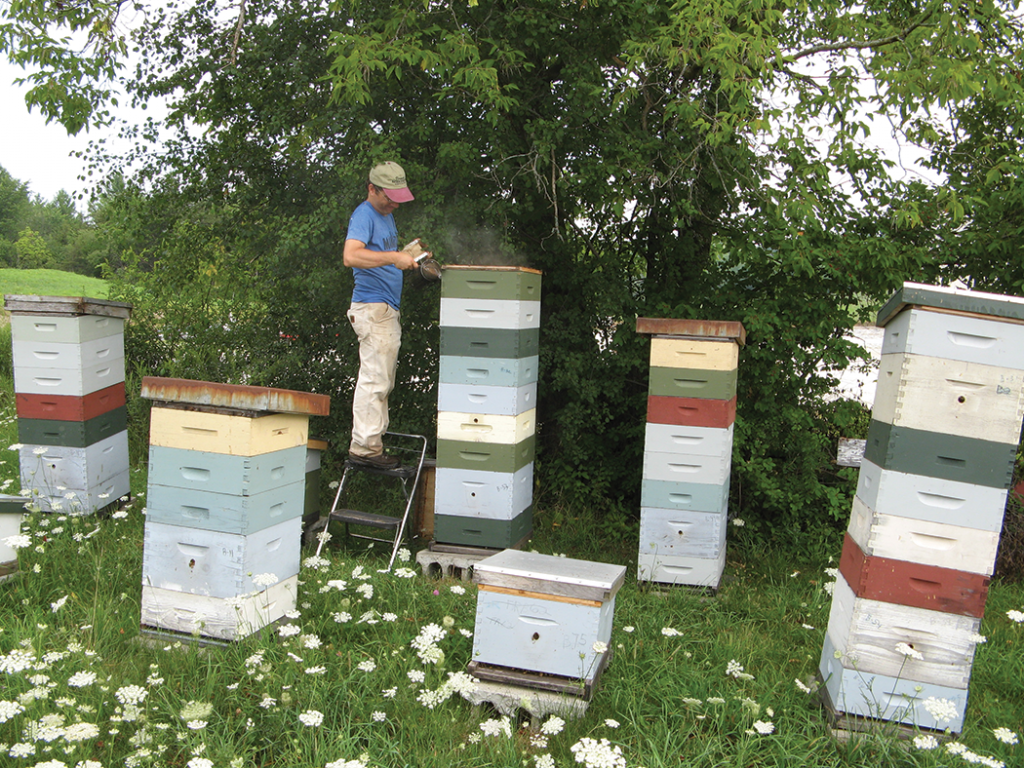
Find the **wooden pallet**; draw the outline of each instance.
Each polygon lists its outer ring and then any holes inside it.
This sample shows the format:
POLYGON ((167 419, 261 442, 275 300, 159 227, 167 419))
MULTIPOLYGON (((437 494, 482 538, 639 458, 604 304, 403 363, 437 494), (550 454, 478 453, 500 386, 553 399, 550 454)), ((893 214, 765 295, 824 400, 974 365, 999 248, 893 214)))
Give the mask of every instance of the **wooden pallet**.
POLYGON ((610 662, 613 653, 610 649, 602 655, 592 678, 586 679, 571 678, 471 661, 466 668, 469 674, 481 680, 535 690, 546 691, 559 694, 575 696, 589 701, 598 685, 601 675, 610 662))

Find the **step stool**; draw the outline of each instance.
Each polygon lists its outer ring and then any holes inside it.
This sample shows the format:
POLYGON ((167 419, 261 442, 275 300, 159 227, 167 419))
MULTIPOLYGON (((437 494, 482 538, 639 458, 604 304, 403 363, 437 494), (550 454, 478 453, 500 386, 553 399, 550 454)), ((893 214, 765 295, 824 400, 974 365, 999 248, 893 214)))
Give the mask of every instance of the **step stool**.
POLYGON ((389 544, 392 548, 387 570, 391 569, 404 536, 408 520, 414 501, 426 454, 427 440, 424 436, 392 432, 386 432, 385 437, 398 438, 399 444, 393 447, 396 451, 414 455, 414 462, 402 463, 391 469, 384 469, 345 460, 343 473, 330 511, 326 517, 322 517, 307 530, 306 541, 309 545, 319 538, 316 555, 320 555, 325 539, 319 536, 320 531, 325 531, 332 521, 344 523, 346 536, 389 544), (347 481, 358 472, 398 480, 405 503, 404 512, 399 516, 357 510, 344 507, 342 503, 347 481), (350 530, 352 525, 371 528, 390 533, 390 538, 355 533, 350 530))

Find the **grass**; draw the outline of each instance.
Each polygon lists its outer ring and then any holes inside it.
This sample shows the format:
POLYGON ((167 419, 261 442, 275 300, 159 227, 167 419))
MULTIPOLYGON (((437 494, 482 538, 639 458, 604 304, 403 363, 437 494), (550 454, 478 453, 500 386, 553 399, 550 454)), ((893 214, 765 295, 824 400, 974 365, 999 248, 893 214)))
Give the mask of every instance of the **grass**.
MULTIPOLYGON (((818 699, 797 687, 813 681, 829 613, 827 558, 796 552, 763 551, 733 528, 726 578, 714 598, 675 589, 663 594, 636 583, 632 541, 602 541, 600 520, 585 511, 540 512, 531 546, 546 553, 625 564, 630 570, 616 599, 611 661, 584 716, 562 722, 519 716, 508 721, 488 707, 474 707, 455 692, 472 657, 476 591, 473 583, 425 578, 411 561, 381 574, 388 557, 381 546, 326 548, 323 561, 305 551, 296 610, 289 626, 219 647, 150 637, 139 632, 145 492, 143 457, 135 456, 132 505, 110 519, 31 514, 23 527, 32 544, 19 550, 20 572, 0 585, 0 667, 4 671, 0 708, 0 746, 10 765, 93 768, 120 766, 315 768, 327 765, 431 768, 517 766, 621 765, 663 768, 685 765, 734 767, 831 766, 947 766, 967 763, 943 749, 913 750, 889 726, 846 744, 833 738, 818 699), (435 642, 415 642, 432 628, 435 642)), ((992 732, 997 726, 1019 731, 1024 720, 1022 626, 1010 621, 1005 611, 1024 608, 1024 590, 995 582, 982 632, 989 638, 976 652, 968 717, 960 740, 976 754, 1020 765, 1022 747, 1001 743, 992 732)), ((10 379, 3 383, 0 440, 16 441, 10 379)), ((3 452, 0 476, 7 492, 18 484, 17 453, 3 452)))
POLYGON ((108 285, 106 281, 73 273, 48 269, 27 270, 4 268, 0 270, 0 294, 66 296, 84 296, 92 298, 105 299, 108 294, 108 285))

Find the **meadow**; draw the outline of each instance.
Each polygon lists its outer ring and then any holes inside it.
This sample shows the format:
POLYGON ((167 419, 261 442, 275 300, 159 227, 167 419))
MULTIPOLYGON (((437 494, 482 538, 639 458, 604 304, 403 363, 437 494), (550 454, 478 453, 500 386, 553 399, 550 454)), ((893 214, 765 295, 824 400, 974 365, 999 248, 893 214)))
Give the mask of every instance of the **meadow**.
MULTIPOLYGON (((726 573, 716 594, 654 589, 635 580, 636 530, 609 536, 594 509, 538 508, 530 550, 628 566, 626 580, 616 599, 611 662, 583 716, 505 716, 486 705, 474 706, 461 695, 474 684, 465 672, 472 655, 477 590, 471 581, 423 576, 413 554, 427 542, 413 539, 389 573, 387 551, 334 536, 319 558, 304 550, 295 610, 285 623, 231 644, 140 630, 141 573, 146 496, 146 455, 132 455, 131 501, 109 516, 29 513, 17 538, 18 570, 0 584, 0 764, 30 768, 103 768, 149 766, 176 768, 546 768, 582 765, 591 768, 704 766, 733 768, 1024 765, 1024 585, 993 581, 974 660, 966 722, 960 735, 920 731, 883 724, 850 738, 837 738, 815 688, 839 551, 769 547, 745 525, 731 527, 726 573)), ((9 329, 0 329, 0 493, 20 490, 15 409, 9 359, 9 329)))

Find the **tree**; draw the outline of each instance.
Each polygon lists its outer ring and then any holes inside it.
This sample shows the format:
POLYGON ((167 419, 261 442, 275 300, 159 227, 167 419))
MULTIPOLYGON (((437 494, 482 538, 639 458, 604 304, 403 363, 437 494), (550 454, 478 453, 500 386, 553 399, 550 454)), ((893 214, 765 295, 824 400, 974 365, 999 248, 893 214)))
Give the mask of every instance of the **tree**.
MULTIPOLYGON (((919 191, 889 177, 887 158, 864 144, 871 114, 882 115, 921 138, 949 110, 994 86, 1013 94, 1021 30, 1009 4, 778 2, 509 2, 436 4, 352 2, 339 14, 321 3, 249 2, 243 19, 215 0, 202 0, 175 13, 159 10, 139 31, 142 60, 127 88, 134 99, 170 98, 169 120, 129 131, 145 163, 139 182, 169 184, 179 191, 173 205, 196 205, 208 215, 199 232, 249 284, 262 309, 246 319, 248 380, 328 391, 346 401, 354 356, 339 319, 351 279, 337 264, 347 213, 361 197, 365 172, 379 158, 398 157, 409 171, 419 202, 402 217, 402 231, 423 235, 448 262, 515 257, 544 271, 538 471, 542 486, 608 509, 636 509, 646 383, 645 340, 635 335, 634 317, 643 315, 743 320, 751 339, 742 361, 735 478, 745 508, 786 527, 809 524, 808 508, 845 519, 851 485, 829 465, 831 430, 856 426, 859 417, 827 403, 832 381, 821 367, 842 366, 859 352, 842 334, 903 280, 943 274, 933 238, 914 228, 926 222, 919 191)), ((430 431, 436 352, 436 298, 410 292, 405 347, 411 350, 395 406, 409 428, 430 431)), ((204 274, 180 248, 166 241, 152 266, 200 282, 204 274)), ((941 215, 959 216, 955 199, 948 198, 941 215)), ((345 431, 343 412, 329 428, 345 431)))
POLYGON ((27 228, 19 233, 19 238, 15 244, 18 260, 17 267, 24 269, 30 269, 53 268, 52 256, 42 236, 33 230, 27 228))
POLYGON ((0 52, 12 62, 32 71, 21 82, 32 84, 25 97, 29 108, 38 107, 49 122, 55 120, 63 125, 72 136, 90 125, 101 124, 110 119, 105 107, 110 103, 116 105, 116 98, 110 86, 122 65, 127 52, 125 33, 118 26, 119 15, 126 6, 140 11, 140 5, 119 0, 68 0, 64 2, 46 2, 42 0, 15 0, 0 7, 0 52))
POLYGON ((0 166, 0 264, 14 266, 17 261, 17 254, 14 248, 14 244, 17 239, 18 233, 23 227, 24 218, 29 207, 29 197, 27 185, 13 178, 8 171, 0 166))

